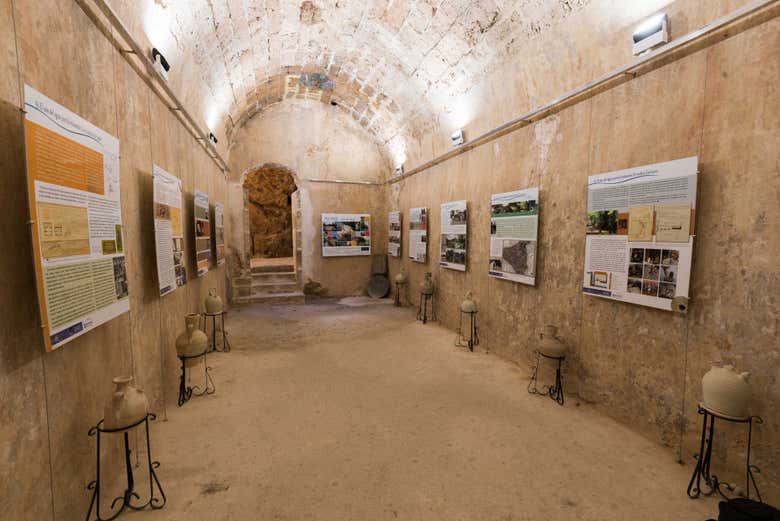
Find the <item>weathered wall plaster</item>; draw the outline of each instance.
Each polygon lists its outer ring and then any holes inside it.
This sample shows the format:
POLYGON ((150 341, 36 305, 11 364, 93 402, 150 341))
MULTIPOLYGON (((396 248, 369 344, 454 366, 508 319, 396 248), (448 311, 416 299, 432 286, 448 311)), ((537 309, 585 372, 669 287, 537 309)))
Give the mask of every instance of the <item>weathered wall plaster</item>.
MULTIPOLYGON (((199 310, 210 286, 225 294, 225 269, 215 267, 204 277, 191 279, 186 286, 161 299, 157 289, 152 203, 152 166, 156 163, 183 179, 186 199, 198 188, 209 193, 213 201, 225 201, 225 180, 203 150, 131 68, 75 2, 56 0, 0 0, 0 153, 0 207, 4 208, 0 226, 4 247, 0 262, 0 391, 5 398, 0 402, 0 509, 5 520, 27 521, 84 519, 90 497, 85 487, 94 477, 95 440, 86 431, 100 419, 115 375, 134 374, 137 384, 146 390, 152 410, 164 419, 166 407, 175 406, 179 370, 173 340, 182 328, 183 314, 199 310), (130 290, 131 311, 47 354, 43 352, 33 274, 31 244, 28 226, 20 86, 25 82, 115 136, 120 140, 122 208, 130 290)), ((107 467, 103 479, 118 493, 123 470, 118 465, 107 467)), ((119 456, 119 439, 108 442, 105 450, 119 456)), ((185 204, 185 222, 193 222, 192 204, 185 204)), ((187 255, 187 269, 194 274, 193 259, 187 255)), ((184 247, 191 252, 193 241, 187 235, 184 247)))
MULTIPOLYGON (((430 207, 429 263, 422 265, 403 259, 389 259, 393 274, 403 265, 409 274, 414 296, 425 271, 433 271, 438 287, 439 319, 449 327, 457 327, 459 302, 467 290, 473 291, 480 306, 480 347, 529 367, 544 324, 557 324, 570 350, 564 374, 566 390, 600 406, 605 412, 674 450, 669 455, 690 464, 698 448, 700 380, 712 360, 723 358, 752 373, 753 412, 764 417, 765 423, 754 430, 753 461, 763 470, 757 478, 765 499, 780 501, 780 422, 775 415, 780 403, 780 274, 773 259, 780 255, 780 175, 777 145, 780 134, 780 100, 776 86, 780 73, 780 19, 772 20, 569 108, 555 116, 519 130, 398 183, 388 189, 388 209, 407 213, 410 206, 430 207), (581 295, 587 175, 690 156, 699 155, 701 170, 691 312, 686 316, 581 295), (536 288, 487 277, 490 193, 541 186, 540 242, 536 288), (469 200, 469 268, 465 274, 438 268, 435 258, 440 239, 439 204, 464 198, 469 200)), ((742 483, 745 446, 742 429, 725 427, 717 435, 717 465, 728 465, 718 476, 742 483)), ((508 119, 505 105, 490 106, 490 116, 508 119)), ((408 223, 404 221, 404 249, 408 252, 408 223)), ((546 84, 561 84, 552 71, 546 84)))
MULTIPOLYGON (((245 260, 247 251, 244 240, 242 179, 247 172, 265 164, 280 164, 293 172, 300 197, 301 214, 302 282, 310 278, 323 284, 331 295, 352 295, 364 293, 370 276, 370 257, 323 258, 321 247, 321 213, 370 213, 372 217, 372 253, 385 253, 387 218, 385 207, 385 186, 375 185, 313 182, 309 179, 382 182, 390 169, 388 161, 382 150, 353 119, 335 107, 312 101, 274 105, 250 121, 237 132, 229 155, 230 173, 229 202, 226 212, 233 225, 230 243, 230 257, 245 260)), ((239 267, 235 261, 230 268, 239 267)))

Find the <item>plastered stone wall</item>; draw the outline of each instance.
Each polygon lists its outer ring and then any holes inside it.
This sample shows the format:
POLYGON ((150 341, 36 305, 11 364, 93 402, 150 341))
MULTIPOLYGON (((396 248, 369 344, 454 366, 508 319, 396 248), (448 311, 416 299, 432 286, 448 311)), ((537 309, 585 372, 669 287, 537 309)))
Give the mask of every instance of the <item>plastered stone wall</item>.
MULTIPOLYGON (((115 375, 132 374, 148 395, 151 409, 163 420, 167 407, 175 406, 179 367, 173 340, 182 328, 184 313, 199 311, 208 289, 215 286, 222 295, 225 291, 225 268, 212 266, 212 271, 161 299, 157 289, 152 204, 152 166, 156 163, 184 180, 185 222, 193 223, 191 198, 195 188, 209 193, 213 201, 225 201, 225 179, 204 152, 74 1, 59 0, 0 0, 0 173, 0 235, 5 240, 0 262, 0 389, 0 506, 3 519, 27 521, 84 519, 90 496, 85 487, 95 476, 95 439, 87 436, 87 430, 100 419, 115 375), (28 219, 20 89, 25 82, 120 139, 122 208, 131 304, 131 311, 83 335, 52 353, 44 353, 35 290, 28 219)), ((105 466, 103 478, 109 487, 106 496, 121 494, 122 466, 105 466)), ((120 461, 119 437, 105 445, 106 463, 120 461)), ((184 239, 187 253, 193 251, 192 229, 184 239)), ((195 273, 193 257, 187 257, 188 272, 195 273)))
POLYGON ((358 184, 366 182, 382 183, 390 169, 388 160, 374 140, 350 117, 337 108, 313 101, 276 104, 251 120, 236 133, 229 157, 230 170, 229 199, 226 218, 231 221, 230 258, 245 259, 248 248, 245 240, 242 181, 246 173, 266 164, 280 165, 292 171, 298 190, 301 214, 299 225, 301 230, 302 264, 301 281, 305 283, 309 278, 322 284, 332 296, 364 294, 370 275, 371 257, 323 257, 321 246, 321 213, 370 213, 372 217, 372 253, 386 253, 387 221, 385 206, 385 186, 381 184, 358 184))
MULTIPOLYGON (((754 429, 752 461, 762 469, 757 479, 766 500, 780 501, 780 420, 776 417, 780 399, 780 273, 774 260, 780 252, 780 176, 777 145, 780 134, 780 99, 776 86, 780 73, 780 20, 774 19, 622 85, 389 187, 387 208, 404 212, 404 257, 389 260, 393 275, 403 266, 409 274, 414 303, 425 271, 432 271, 438 288, 438 316, 450 329, 458 326, 458 305, 466 291, 472 290, 479 305, 480 350, 496 353, 530 369, 543 325, 556 324, 570 349, 564 372, 564 386, 576 399, 595 403, 602 411, 671 449, 668 456, 693 466, 701 429, 696 407, 701 398, 701 378, 712 360, 723 359, 752 374, 753 413, 764 417, 764 424, 754 429), (686 316, 581 295, 585 241, 586 183, 589 175, 696 155, 700 156, 700 180, 691 310, 686 316), (490 194, 534 186, 541 186, 539 247, 536 288, 487 277, 490 194), (458 199, 469 200, 469 265, 466 274, 439 268, 436 261, 440 243, 439 204, 458 199), (408 251, 408 208, 419 206, 430 208, 429 262, 421 265, 404 258, 408 251)), ((716 436, 716 461, 721 479, 744 483, 745 432, 742 427, 720 426, 716 436)), ((552 379, 552 367, 545 367, 544 377, 552 379)))

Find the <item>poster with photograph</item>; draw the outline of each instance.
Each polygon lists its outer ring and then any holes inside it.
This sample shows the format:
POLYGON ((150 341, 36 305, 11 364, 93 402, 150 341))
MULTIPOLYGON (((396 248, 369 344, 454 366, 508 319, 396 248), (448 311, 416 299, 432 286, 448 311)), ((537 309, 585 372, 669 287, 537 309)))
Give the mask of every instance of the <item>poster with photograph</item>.
POLYGON ((225 263, 224 227, 224 209, 222 203, 214 203, 214 214, 215 248, 216 262, 218 266, 225 263))
POLYGON ((589 177, 588 191, 587 228, 583 291, 588 294, 671 311, 673 297, 688 297, 693 245, 697 180, 698 157, 689 157, 684 159, 627 169, 589 177))
POLYGON ((489 275, 495 277, 530 285, 535 285, 539 211, 539 188, 535 187, 522 190, 491 195, 491 219, 490 242, 489 275))
POLYGON ((416 262, 423 263, 427 263, 427 208, 420 207, 409 209, 409 258, 416 262))
POLYGON ((389 212, 388 239, 388 255, 395 257, 401 257, 402 230, 401 213, 397 211, 389 212))
POLYGON ((467 201, 463 200, 441 204, 441 217, 440 266, 460 271, 465 271, 467 262, 467 201))
POLYGON ((120 197, 119 143, 117 139, 25 84, 25 120, 24 124, 30 218, 38 298, 46 350, 51 351, 129 310, 129 304, 120 197))
POLYGON ((186 269, 183 257, 182 188, 182 181, 155 164, 153 170, 153 192, 154 224, 159 294, 163 296, 184 285, 187 280, 186 269))
POLYGON ((201 276, 209 271, 209 264, 211 256, 211 227, 209 211, 209 202, 208 195, 200 191, 196 190, 194 196, 195 236, 195 243, 197 276, 201 276))
POLYGON ((369 214, 322 214, 322 257, 347 256, 371 255, 371 230, 369 214))

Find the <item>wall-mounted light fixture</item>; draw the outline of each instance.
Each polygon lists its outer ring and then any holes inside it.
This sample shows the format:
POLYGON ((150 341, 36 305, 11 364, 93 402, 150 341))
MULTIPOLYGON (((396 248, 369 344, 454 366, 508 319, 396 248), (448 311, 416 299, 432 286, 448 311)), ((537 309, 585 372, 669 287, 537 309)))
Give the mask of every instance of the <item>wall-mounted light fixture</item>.
POLYGON ((218 141, 216 137, 213 133, 210 132, 208 138, 209 136, 209 141, 214 145, 215 145, 219 142, 218 141))
POLYGON ((452 133, 451 138, 452 143, 454 147, 461 145, 465 142, 465 135, 463 129, 460 129, 452 133))
POLYGON ((160 52, 157 48, 152 48, 152 57, 155 69, 162 78, 167 81, 168 79, 168 73, 170 70, 170 65, 165 58, 160 52))
POLYGON ((396 176, 400 176, 404 174, 404 165, 402 164, 400 164, 396 166, 395 170, 395 174, 396 176))
POLYGON ((668 43, 670 39, 668 27, 669 20, 667 14, 663 13, 659 13, 642 22, 633 33, 633 54, 638 55, 662 44, 668 43))

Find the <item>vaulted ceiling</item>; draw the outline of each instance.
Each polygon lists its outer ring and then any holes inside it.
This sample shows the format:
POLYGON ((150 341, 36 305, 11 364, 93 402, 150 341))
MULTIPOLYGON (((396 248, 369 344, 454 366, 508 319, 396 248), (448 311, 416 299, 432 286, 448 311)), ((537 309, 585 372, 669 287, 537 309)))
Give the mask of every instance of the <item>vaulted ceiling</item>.
POLYGON ((396 158, 402 160, 405 144, 441 118, 457 118, 457 100, 512 52, 587 4, 588 0, 149 0, 139 0, 121 8, 132 10, 151 44, 161 50, 173 67, 170 81, 192 112, 200 115, 208 128, 229 138, 240 125, 270 105, 289 99, 310 99, 332 104, 348 113, 396 158))

